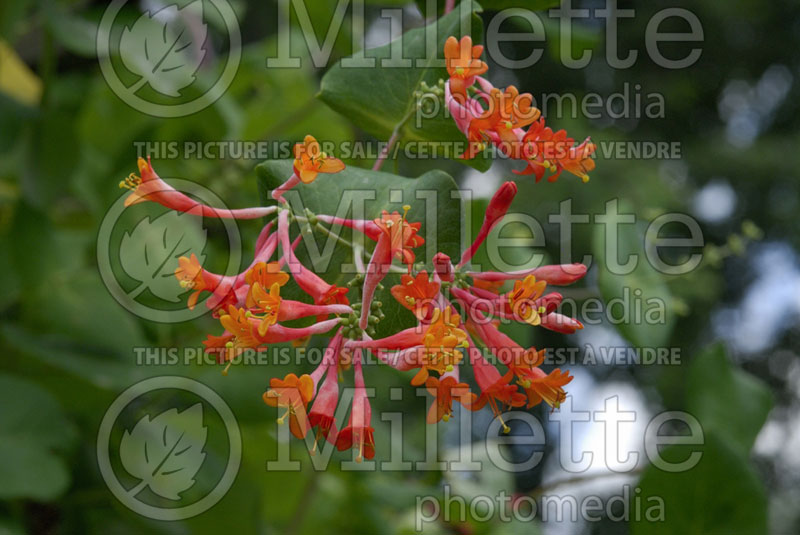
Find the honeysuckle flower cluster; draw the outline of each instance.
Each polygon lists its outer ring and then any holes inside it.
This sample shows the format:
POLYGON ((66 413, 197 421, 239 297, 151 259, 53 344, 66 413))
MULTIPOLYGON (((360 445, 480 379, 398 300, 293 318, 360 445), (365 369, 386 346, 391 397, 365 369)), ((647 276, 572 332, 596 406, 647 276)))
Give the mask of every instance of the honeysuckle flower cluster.
POLYGON ((577 146, 564 130, 554 131, 546 125, 540 111, 532 105, 533 99, 529 93, 520 93, 514 85, 503 89, 496 88, 482 75, 488 71, 488 65, 480 59, 484 48, 480 45, 473 45, 471 37, 465 36, 460 39, 449 37, 444 46, 446 66, 450 78, 445 84, 445 102, 455 123, 468 140, 468 148, 460 157, 464 159, 473 159, 491 143, 509 158, 526 162, 525 169, 513 171, 521 175, 535 175, 537 183, 550 171, 549 181, 556 181, 564 169, 588 183, 590 171, 596 167, 591 157, 596 147, 588 138, 577 146))
MULTIPOLYGON (((565 387, 573 378, 567 370, 542 371, 545 350, 520 345, 502 331, 500 323, 512 321, 568 334, 584 327, 580 322, 557 312, 563 296, 549 287, 571 284, 584 276, 587 268, 580 264, 550 265, 517 272, 473 271, 467 267, 492 230, 505 217, 518 191, 515 182, 504 182, 492 197, 475 240, 454 262, 442 251, 434 255, 429 271, 416 264, 415 250, 425 243, 421 223, 407 219, 411 206, 363 220, 314 213, 315 225, 344 226, 361 233, 373 243, 368 264, 356 253, 357 276, 345 288, 332 284, 301 262, 294 253, 301 236, 291 237, 290 224, 300 218, 283 198, 294 187, 311 187, 320 176, 341 172, 345 163, 322 152, 312 135, 295 145, 292 175, 271 193, 278 205, 237 210, 222 210, 202 205, 172 188, 158 177, 149 160, 138 159, 140 177, 133 174, 120 185, 132 190, 125 205, 148 201, 201 217, 250 219, 277 215, 259 233, 252 263, 238 275, 220 275, 204 269, 195 254, 180 258, 174 276, 188 294, 187 307, 195 308, 206 293, 203 303, 219 321, 219 330, 204 341, 205 349, 225 365, 224 375, 243 352, 288 342, 302 344, 315 334, 331 337, 322 360, 312 373, 271 378, 262 400, 279 411, 278 423, 287 424, 292 434, 301 439, 314 432, 314 451, 324 439, 341 450, 354 449, 357 461, 375 456, 375 439, 363 370, 370 353, 379 362, 406 373, 412 385, 426 388, 433 400, 427 414, 427 423, 450 420, 456 403, 474 412, 488 405, 508 433, 502 414, 506 408, 546 404, 557 409, 566 396, 565 387), (378 297, 393 299, 406 309, 414 326, 377 339, 375 327, 383 315, 378 297), (347 421, 335 421, 342 376, 352 371, 355 389, 347 421), (287 285, 296 285, 306 297, 300 301, 281 296, 287 285), (388 273, 400 270, 399 282, 382 294, 388 273), (477 388, 460 379, 466 366, 471 368, 477 388), (309 326, 297 327, 288 323, 305 318, 314 319, 309 326)), ((562 131, 555 133, 546 127, 528 97, 511 87, 501 91, 479 76, 489 69, 480 58, 483 49, 466 38, 450 38, 444 47, 450 79, 446 85, 446 99, 471 147, 465 158, 474 156, 487 141, 497 144, 510 156, 527 161, 527 171, 540 179, 548 168, 554 181, 563 168, 582 177, 593 167, 591 142, 575 147, 562 131), (549 156, 552 143, 570 146, 563 155, 549 156), (476 96, 493 104, 484 110, 476 96)))

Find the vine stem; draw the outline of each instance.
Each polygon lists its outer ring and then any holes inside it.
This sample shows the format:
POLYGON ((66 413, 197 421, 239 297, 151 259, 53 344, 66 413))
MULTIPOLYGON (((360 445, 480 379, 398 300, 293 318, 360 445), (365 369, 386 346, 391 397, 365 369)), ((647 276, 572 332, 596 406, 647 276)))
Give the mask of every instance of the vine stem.
MULTIPOLYGON (((313 230, 319 230, 324 234, 335 239, 340 243, 348 247, 354 251, 354 254, 360 254, 368 260, 369 260, 369 253, 363 248, 343 238, 318 222, 314 225, 311 225, 309 220, 307 217, 294 214, 293 215, 296 221, 301 222, 309 223, 309 227, 313 230)), ((406 273, 406 270, 397 266, 391 266, 389 271, 399 273, 406 273)), ((357 266, 364 266, 363 262, 360 259, 355 261, 357 266)))
POLYGON ((372 169, 374 171, 380 170, 384 162, 388 156, 391 149, 400 137, 400 130, 412 116, 416 107, 412 106, 410 110, 406 114, 396 125, 387 143, 382 150, 378 158, 375 162, 372 169))
POLYGON ((390 151, 392 147, 397 141, 399 137, 399 130, 401 123, 395 129, 392 134, 387 143, 382 150, 378 158, 375 162, 372 169, 374 171, 380 170, 390 151))

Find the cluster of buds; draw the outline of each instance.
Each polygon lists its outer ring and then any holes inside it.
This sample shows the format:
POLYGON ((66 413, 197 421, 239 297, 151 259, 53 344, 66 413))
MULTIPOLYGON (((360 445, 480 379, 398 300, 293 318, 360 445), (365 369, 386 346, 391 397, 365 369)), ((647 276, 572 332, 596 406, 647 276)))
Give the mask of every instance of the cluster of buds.
MULTIPOLYGON (((295 146, 293 174, 271 193, 278 205, 237 210, 221 210, 202 205, 171 188, 158 177, 149 161, 139 160, 141 178, 133 175, 120 185, 133 190, 126 205, 149 200, 175 210, 207 217, 257 218, 278 214, 259 234, 252 263, 238 275, 218 275, 203 268, 194 254, 180 258, 175 274, 181 287, 189 291, 188 306, 194 308, 205 291, 210 294, 203 302, 220 322, 222 333, 208 336, 205 346, 227 370, 242 352, 285 342, 301 344, 316 334, 331 337, 323 358, 313 373, 272 378, 263 396, 264 403, 284 410, 277 422, 287 423, 294 437, 303 438, 313 431, 316 435, 315 447, 323 438, 341 450, 354 448, 357 460, 373 458, 375 452, 371 412, 362 370, 370 353, 377 361, 409 374, 411 385, 424 386, 434 399, 426 417, 429 424, 451 419, 454 401, 473 411, 488 405, 501 421, 504 408, 536 405, 543 402, 556 409, 566 397, 564 388, 573 377, 559 368, 547 373, 541 369, 545 351, 522 347, 499 329, 501 321, 514 321, 563 333, 574 333, 583 324, 558 312, 562 294, 547 291, 548 287, 571 284, 584 276, 587 268, 580 264, 544 266, 519 272, 471 271, 467 267, 493 228, 504 218, 518 191, 515 182, 504 182, 490 201, 479 233, 455 264, 444 252, 434 255, 430 272, 416 262, 414 250, 425 243, 419 222, 408 221, 409 205, 403 206, 402 213, 384 211, 372 220, 349 219, 323 214, 313 214, 314 228, 325 224, 348 227, 374 243, 368 264, 356 253, 357 276, 344 288, 327 282, 294 255, 301 236, 291 239, 291 217, 298 218, 282 196, 292 188, 313 183, 321 174, 336 174, 345 168, 343 162, 324 153, 311 135, 295 146), (390 287, 390 297, 407 309, 414 326, 377 339, 375 327, 383 318, 382 303, 377 298, 390 271, 401 271, 400 283, 390 287), (355 391, 347 424, 340 430, 335 417, 343 371, 353 372, 355 391), (297 286, 308 299, 286 300, 280 294, 289 283, 297 286), (460 380, 463 366, 471 366, 477 389, 460 380), (312 325, 297 328, 286 323, 305 318, 314 318, 312 325), (351 306, 349 292, 361 293, 351 306)), ((518 102, 507 107, 479 75, 487 70, 480 58, 482 47, 473 47, 468 39, 449 39, 445 48, 451 79, 443 86, 448 99, 463 110, 477 110, 469 93, 476 80, 511 118, 474 117, 463 125, 471 140, 479 136, 528 144, 531 131, 519 133, 522 126, 533 123, 518 114, 534 109, 518 102)), ((531 166, 573 170, 572 157, 542 161, 540 152, 525 156, 531 166)), ((582 169, 589 169, 588 156, 580 160, 582 169)), ((513 87, 504 93, 519 96, 513 87)), ((535 125, 531 130, 546 137, 535 125)))
POLYGON ((480 59, 483 53, 483 46, 473 45, 470 36, 465 36, 461 40, 451 37, 446 41, 444 50, 447 71, 450 77, 445 86, 445 102, 457 126, 468 138, 468 148, 460 158, 473 159, 491 143, 510 159, 525 161, 527 167, 514 173, 525 175, 534 174, 538 183, 548 171, 552 172, 547 180, 555 181, 564 169, 588 183, 590 171, 596 167, 591 157, 596 147, 588 138, 577 146, 564 130, 554 131, 546 126, 539 109, 533 106, 532 96, 528 93, 520 93, 514 85, 503 89, 496 88, 482 75, 488 71, 488 65, 480 59))

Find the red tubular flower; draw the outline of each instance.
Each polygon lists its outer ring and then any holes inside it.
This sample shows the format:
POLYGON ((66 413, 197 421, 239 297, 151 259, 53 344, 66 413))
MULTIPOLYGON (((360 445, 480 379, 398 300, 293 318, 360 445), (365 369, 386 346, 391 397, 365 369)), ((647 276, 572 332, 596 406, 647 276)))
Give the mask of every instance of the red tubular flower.
POLYGON ((440 252, 434 255, 433 259, 433 263, 435 274, 435 279, 437 278, 442 282, 454 282, 454 269, 449 256, 440 252))
POLYGON ((560 313, 552 312, 541 317, 541 326, 550 330, 564 334, 572 334, 576 331, 584 328, 583 324, 577 320, 561 314, 560 313))
POLYGON ((410 223, 405 220, 410 207, 406 205, 402 216, 396 212, 390 213, 383 211, 381 217, 373 221, 380 228, 381 232, 370 260, 367 270, 362 290, 362 308, 359 326, 362 330, 366 329, 372 301, 376 287, 386 276, 394 259, 397 258, 410 266, 416 260, 412 249, 424 244, 424 238, 418 235, 422 223, 410 223))
POLYGON ((261 207, 231 210, 215 208, 202 204, 171 187, 157 175, 148 159, 139 158, 137 163, 140 175, 131 174, 119 184, 120 188, 130 189, 132 193, 124 200, 125 207, 145 201, 152 201, 174 210, 212 218, 256 219, 276 212, 276 207, 261 207))
POLYGON ((374 430, 370 425, 371 419, 371 409, 364 382, 361 362, 361 358, 357 357, 354 364, 355 370, 355 391, 348 426, 340 431, 336 443, 337 449, 341 451, 352 448, 357 449, 356 462, 362 462, 363 458, 372 459, 375 455, 373 434, 374 430))
POLYGON ((351 219, 342 218, 323 214, 318 214, 315 216, 317 220, 327 224, 344 226, 358 231, 374 241, 377 241, 380 237, 382 230, 373 220, 351 219))
POLYGON ((461 259, 457 267, 460 268, 472 259, 477 250, 487 237, 492 229, 499 223, 506 214, 511 204, 517 193, 518 188, 514 182, 505 182, 495 193, 490 201, 486 211, 483 223, 476 238, 470 247, 463 252, 461 259))
POLYGON ((264 314, 260 316, 251 316, 259 320, 258 331, 259 336, 265 337, 269 329, 279 321, 289 321, 311 316, 326 317, 330 314, 352 314, 352 309, 346 305, 314 305, 292 300, 283 300, 280 296, 280 283, 274 282, 268 293, 259 283, 255 282, 249 294, 249 299, 252 299, 253 304, 250 308, 252 312, 264 314))
POLYGON ((510 367, 528 351, 523 348, 509 337, 503 333, 493 324, 485 321, 485 319, 480 313, 476 313, 476 321, 470 320, 468 326, 470 332, 478 336, 503 365, 510 367))
POLYGON ((436 302, 435 299, 439 293, 440 287, 439 283, 430 281, 427 271, 420 271, 415 278, 408 274, 401 275, 401 283, 392 287, 390 292, 393 296, 400 304, 414 313, 418 320, 423 321, 430 317, 436 302))
POLYGON ((278 233, 286 265, 300 288, 311 297, 316 305, 349 305, 349 301, 346 296, 348 289, 339 287, 328 283, 300 263, 294 255, 293 249, 290 243, 289 230, 288 211, 282 210, 278 218, 278 233))
POLYGON ((518 392, 516 385, 509 384, 513 376, 513 372, 509 370, 506 374, 501 376, 497 368, 486 360, 477 348, 470 346, 470 356, 476 381, 481 389, 481 394, 471 406, 471 410, 479 410, 488 403, 495 417, 500 419, 505 433, 511 431, 502 419, 502 413, 499 402, 509 407, 517 407, 525 404, 526 396, 518 392))
POLYGON ((527 270, 508 272, 495 272, 491 271, 483 272, 469 272, 466 274, 474 279, 493 282, 499 281, 523 279, 532 274, 537 280, 546 282, 549 285, 568 285, 573 283, 585 276, 587 269, 585 265, 578 263, 573 264, 547 265, 527 270))
POLYGON ((323 362, 318 369, 323 369, 327 374, 308 415, 309 426, 317 429, 312 455, 316 450, 319 441, 322 437, 332 444, 336 445, 338 432, 335 421, 335 412, 338 402, 338 377, 337 368, 343 339, 340 330, 332 339, 327 349, 323 362))
MULTIPOLYGON (((327 333, 340 324, 340 319, 336 318, 313 324, 309 326, 300 328, 292 328, 277 324, 273 325, 266 333, 263 338, 263 343, 272 344, 295 341, 314 335, 327 333)), ((254 322, 259 320, 253 318, 254 322)))
POLYGON ((276 378, 270 379, 270 389, 262 395, 265 404, 275 407, 285 408, 286 412, 277 420, 279 424, 283 424, 288 416, 291 433, 296 437, 301 439, 305 437, 309 427, 306 411, 307 406, 313 396, 313 382, 310 376, 305 374, 298 378, 295 374, 290 373, 282 380, 276 378))
POLYGON ((450 77, 449 82, 450 89, 455 96, 463 101, 467 98, 466 89, 473 85, 475 76, 483 74, 488 70, 488 65, 480 59, 483 52, 483 46, 479 45, 473 46, 471 36, 463 36, 460 41, 452 36, 445 41, 444 52, 447 70, 450 77))

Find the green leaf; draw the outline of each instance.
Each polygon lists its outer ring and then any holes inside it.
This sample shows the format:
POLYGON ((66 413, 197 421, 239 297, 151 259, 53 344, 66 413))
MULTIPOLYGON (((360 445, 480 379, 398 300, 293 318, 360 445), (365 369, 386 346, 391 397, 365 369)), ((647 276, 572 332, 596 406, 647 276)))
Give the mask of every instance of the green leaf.
POLYGON ((664 472, 653 466, 647 468, 640 482, 641 493, 634 498, 641 504, 641 516, 637 519, 632 513, 631 524, 631 535, 671 535, 677 533, 684 535, 762 535, 767 533, 767 499, 763 486, 745 458, 712 434, 706 434, 706 443, 700 446, 684 445, 670 446, 660 453, 666 462, 675 463, 686 461, 693 451, 701 451, 703 455, 698 464, 689 470, 675 473, 664 472), (657 510, 653 509, 659 500, 663 502, 663 521, 652 521, 657 510), (647 510, 651 510, 651 518, 647 518, 647 510))
POLYGON ((523 8, 532 11, 544 10, 558 7, 560 4, 560 0, 483 0, 482 5, 487 10, 497 11, 510 8, 523 8))
POLYGON ((140 480, 139 484, 129 491, 133 497, 146 487, 161 497, 176 501, 181 499, 180 494, 195 484, 195 476, 205 460, 206 455, 203 450, 207 437, 207 428, 203 424, 202 403, 198 403, 181 412, 174 408, 165 411, 151 419, 147 414, 140 419, 130 432, 126 430, 123 434, 120 445, 120 459, 126 471, 140 480))
MULTIPOLYGON (((560 6, 560 0, 482 0, 481 5, 488 11, 498 11, 509 8, 522 8, 531 11, 543 10, 560 6)), ((431 0, 415 0, 416 4, 423 15, 430 16, 428 5, 431 0)), ((444 12, 446 0, 436 0, 437 16, 441 16, 444 12)))
MULTIPOLYGON (((437 170, 430 171, 415 179, 348 166, 344 171, 333 175, 322 175, 312 184, 298 186, 284 196, 293 207, 300 203, 314 213, 353 217, 351 213, 339 212, 340 202, 351 192, 367 192, 374 200, 364 201, 365 217, 378 218, 383 210, 401 212, 404 204, 413 205, 407 216, 409 221, 423 223, 420 233, 427 242, 415 250, 417 262, 424 262, 430 267, 434 253, 441 251, 453 258, 459 254, 461 230, 454 222, 460 220, 460 203, 455 182, 448 174, 437 170), (393 190, 397 192, 398 202, 390 202, 393 190), (431 196, 429 201, 425 201, 427 195, 431 196)), ((315 271, 328 282, 343 287, 356 273, 342 273, 342 264, 353 264, 351 248, 339 243, 329 254, 320 257, 316 263, 310 261, 305 242, 298 247, 298 256, 305 265, 315 271)), ((377 328, 378 336, 384 336, 415 324, 414 315, 394 301, 388 289, 399 282, 399 274, 390 274, 382 282, 386 290, 375 295, 382 303, 386 317, 377 328)), ((283 183, 292 173, 292 160, 265 161, 257 167, 262 203, 271 200, 268 192, 283 183)), ((314 236, 317 249, 323 252, 327 237, 315 231, 314 236)), ((348 241, 354 237, 348 229, 341 229, 341 236, 348 241)), ((351 290, 348 296, 352 302, 357 302, 360 297, 356 290, 351 290)), ((287 297, 295 299, 302 298, 303 294, 292 294, 292 288, 287 288, 287 297)), ((371 248, 370 239, 364 238, 363 244, 371 248)), ((300 230, 295 226, 293 236, 300 230)), ((340 232, 335 226, 333 232, 340 232)))
POLYGON ((59 403, 50 393, 33 383, 7 375, 0 375, 0 405, 3 409, 0 413, 0 457, 3 461, 0 465, 0 499, 19 498, 30 498, 46 501, 52 500, 63 494, 70 482, 69 471, 61 455, 69 449, 76 438, 76 429, 66 418, 59 403))
POLYGON ((599 268, 598 279, 599 288, 607 307, 617 306, 625 311, 625 315, 615 326, 623 337, 637 347, 661 347, 668 341, 674 324, 670 293, 663 277, 649 262, 645 254, 644 241, 644 230, 641 225, 623 222, 623 216, 627 215, 626 208, 620 208, 616 217, 612 214, 607 215, 617 222, 617 251, 609 251, 617 257, 606 258, 606 244, 610 243, 606 225, 597 225, 593 238, 594 255, 599 268), (624 275, 612 273, 609 269, 609 261, 623 264, 635 258, 637 262, 635 268, 629 273, 624 275), (636 301, 641 304, 641 313, 637 313, 636 301), (614 301, 623 305, 613 305, 614 301))
MULTIPOLYGON (((435 117, 416 119, 417 101, 414 95, 423 81, 430 86, 436 86, 439 80, 446 80, 448 76, 442 60, 444 43, 449 36, 461 36, 462 22, 470 27, 473 40, 477 43, 482 41, 483 30, 481 20, 476 13, 482 10, 477 3, 470 1, 463 17, 460 10, 455 10, 427 27, 410 30, 395 41, 384 46, 360 52, 351 57, 356 59, 375 58, 375 67, 347 67, 338 62, 323 76, 319 97, 332 108, 377 138, 387 140, 398 127, 401 145, 411 142, 426 144, 419 147, 438 156, 455 158, 453 143, 462 143, 461 150, 466 149, 466 138, 457 128, 452 118, 445 116, 443 98, 439 99, 439 113, 435 117), (382 61, 391 57, 409 63, 410 66, 383 65, 382 61), (402 58, 397 57, 401 54, 391 52, 397 47, 402 47, 402 58), (427 34, 435 35, 435 42, 428 43, 427 34), (419 66, 417 60, 424 60, 419 66)), ((491 161, 482 157, 471 160, 459 160, 483 171, 489 168, 491 161)))
POLYGON ((768 387, 757 378, 738 368, 728 359, 723 344, 716 344, 692 361, 689 371, 687 385, 687 410, 697 418, 705 431, 712 431, 719 436, 724 437, 731 446, 740 448, 744 455, 748 454, 773 405, 773 396, 768 387))

